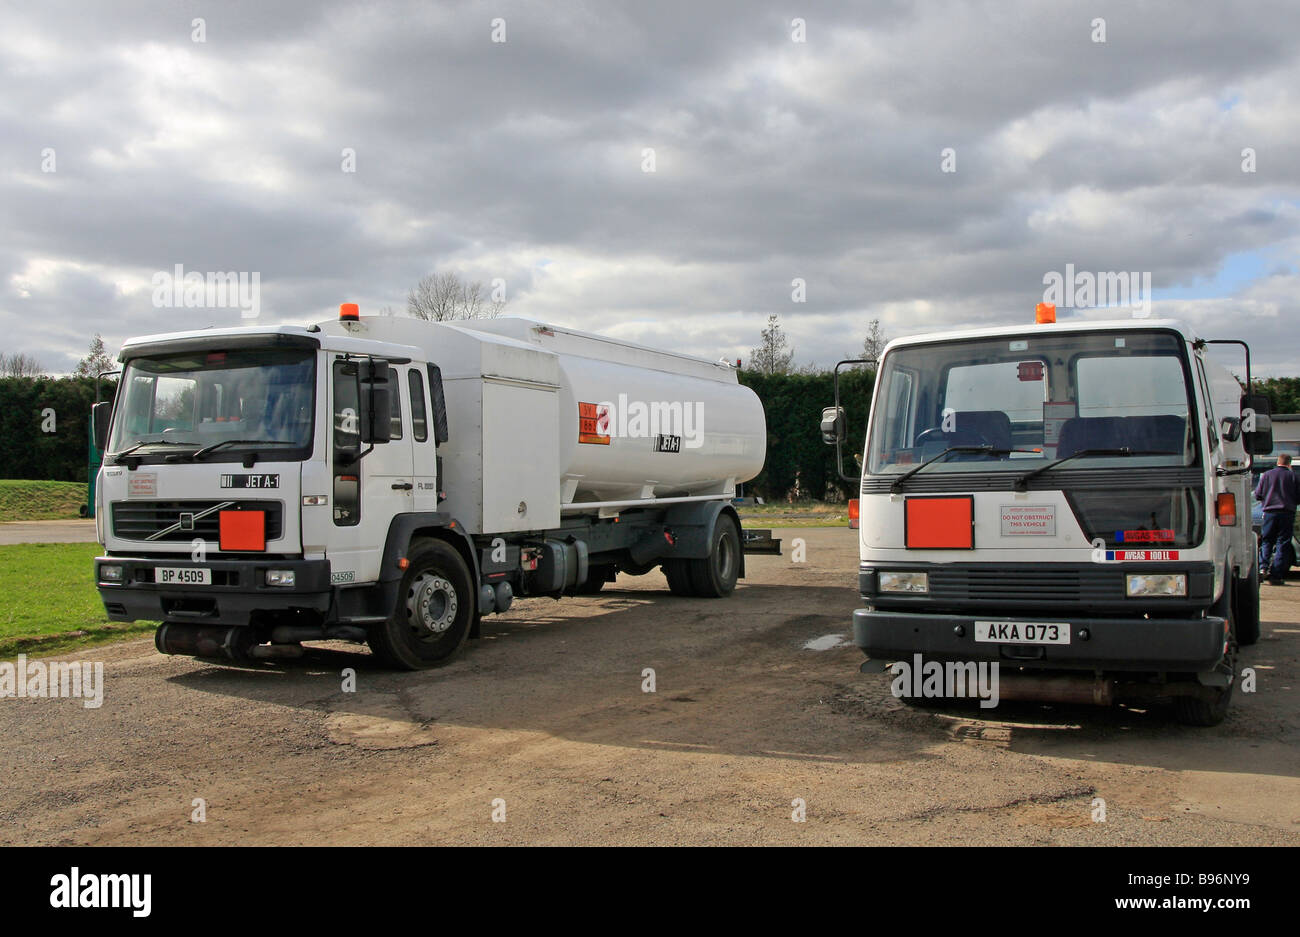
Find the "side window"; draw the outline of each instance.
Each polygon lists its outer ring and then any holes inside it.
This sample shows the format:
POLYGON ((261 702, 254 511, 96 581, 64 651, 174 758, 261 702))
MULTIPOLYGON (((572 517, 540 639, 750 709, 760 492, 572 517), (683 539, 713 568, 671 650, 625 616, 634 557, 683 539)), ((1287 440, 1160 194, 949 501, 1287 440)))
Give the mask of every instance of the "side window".
POLYGON ((402 439, 402 426, 400 385, 397 371, 393 368, 388 368, 388 379, 390 391, 390 426, 390 437, 393 441, 402 439))
POLYGON ((331 427, 333 447, 333 493, 332 502, 334 523, 338 526, 353 526, 359 523, 360 493, 358 455, 360 451, 360 428, 358 402, 357 368, 355 363, 337 359, 333 365, 332 410, 331 427))
POLYGON ((1218 430, 1218 424, 1213 409, 1213 404, 1205 374, 1203 362, 1197 357, 1196 362, 1196 371, 1201 394, 1204 402, 1207 438, 1207 451, 1217 451, 1220 441, 1218 430))
POLYGON ((408 375, 413 437, 418 442, 424 442, 428 439, 427 420, 423 380, 418 368, 409 368, 408 375))
POLYGON ((891 449, 900 449, 906 447, 910 438, 910 411, 912 400, 913 379, 911 374, 900 371, 891 385, 890 398, 887 409, 887 430, 893 431, 886 436, 886 446, 891 449))

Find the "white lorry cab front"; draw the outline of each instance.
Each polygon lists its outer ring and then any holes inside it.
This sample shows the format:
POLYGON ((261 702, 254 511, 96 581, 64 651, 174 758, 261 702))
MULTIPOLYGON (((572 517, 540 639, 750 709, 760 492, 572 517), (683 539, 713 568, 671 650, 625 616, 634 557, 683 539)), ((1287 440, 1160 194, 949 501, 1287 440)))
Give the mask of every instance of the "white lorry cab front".
POLYGON ((363 317, 345 303, 338 319, 312 325, 202 330, 128 340, 115 400, 95 406, 94 434, 105 455, 95 492, 98 533, 106 551, 95 561, 96 583, 110 619, 161 621, 155 640, 159 651, 236 662, 301 655, 303 640, 366 640, 384 664, 407 669, 431 666, 453 655, 486 614, 508 610, 515 596, 553 596, 595 592, 621 572, 637 576, 662 567, 676 595, 728 596, 744 573, 743 535, 731 498, 762 467, 767 439, 762 405, 730 366, 521 319, 444 323, 392 317, 363 317))
MULTIPOLYGON (((1249 350, 1242 341, 1206 342, 1172 320, 1055 322, 1054 309, 1040 307, 1036 324, 914 336, 890 342, 878 363, 860 479, 859 589, 864 605, 853 616, 853 638, 872 661, 997 666, 1001 698, 1107 703, 1169 698, 1183 722, 1212 725, 1222 720, 1236 681, 1236 648, 1256 641, 1259 631, 1257 548, 1250 522, 1250 458, 1272 448, 1267 399, 1249 394, 1249 350), (1218 343, 1242 361, 1241 381, 1206 353, 1218 343)), ((846 420, 836 389, 836 405, 822 415, 823 440, 840 445, 846 420)))

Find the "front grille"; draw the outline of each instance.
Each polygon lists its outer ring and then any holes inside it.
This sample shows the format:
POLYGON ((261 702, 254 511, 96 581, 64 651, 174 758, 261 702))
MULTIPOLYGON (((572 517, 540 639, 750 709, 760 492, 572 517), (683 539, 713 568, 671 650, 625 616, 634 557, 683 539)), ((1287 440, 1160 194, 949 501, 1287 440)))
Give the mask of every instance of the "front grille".
POLYGON ((983 600, 1006 601, 1026 600, 1042 603, 1071 603, 1112 600, 1123 596, 1124 582, 1119 568, 1100 565, 1096 569, 1018 567, 1014 569, 968 568, 936 566, 928 568, 930 598, 936 601, 970 602, 983 600))
POLYGON ((219 518, 221 510, 258 510, 265 512, 265 535, 268 543, 283 536, 283 502, 245 500, 228 502, 221 500, 187 500, 183 501, 138 501, 114 502, 111 506, 113 532, 118 537, 129 540, 158 542, 188 542, 195 539, 219 541, 219 518), (211 509, 208 515, 194 519, 192 528, 183 529, 179 527, 159 536, 153 536, 178 524, 182 514, 198 514, 211 509), (219 510, 211 510, 224 504, 219 510))

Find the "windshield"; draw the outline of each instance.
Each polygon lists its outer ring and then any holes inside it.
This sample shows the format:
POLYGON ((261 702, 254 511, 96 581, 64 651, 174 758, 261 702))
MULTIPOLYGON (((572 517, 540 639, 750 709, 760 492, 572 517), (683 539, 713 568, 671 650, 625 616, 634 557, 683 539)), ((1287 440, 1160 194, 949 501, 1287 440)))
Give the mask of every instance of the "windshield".
POLYGON ((1023 472, 1072 456, 1064 468, 1084 468, 1124 458, 1128 467, 1195 465, 1198 455, 1186 357, 1181 337, 1168 332, 1125 331, 1121 333, 1086 332, 975 339, 895 348, 885 358, 876 392, 866 463, 871 474, 904 473, 954 447, 961 447, 923 469, 925 473, 1006 471, 1023 472))
POLYGON ((312 441, 315 361, 314 351, 275 349, 243 349, 227 351, 195 352, 129 360, 122 376, 108 451, 116 454, 133 448, 133 455, 148 458, 195 451, 203 447, 223 444, 209 455, 212 461, 239 459, 241 452, 257 449, 273 451, 276 458, 301 459, 309 453, 312 441))

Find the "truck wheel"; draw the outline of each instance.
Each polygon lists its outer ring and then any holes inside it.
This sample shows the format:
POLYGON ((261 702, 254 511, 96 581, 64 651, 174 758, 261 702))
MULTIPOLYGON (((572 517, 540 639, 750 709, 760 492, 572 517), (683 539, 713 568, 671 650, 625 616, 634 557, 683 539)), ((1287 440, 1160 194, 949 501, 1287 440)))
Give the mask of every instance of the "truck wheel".
POLYGON ((1216 692, 1214 700, 1209 700, 1198 697, 1184 696, 1174 697, 1176 719, 1181 723, 1190 726, 1207 727, 1216 726, 1223 722, 1229 708, 1235 683, 1235 679, 1229 686, 1216 692))
POLYGON ((1217 614, 1226 614, 1229 619, 1229 646, 1227 655, 1216 669, 1225 669, 1233 677, 1227 687, 1215 691, 1212 698, 1185 696, 1174 697, 1174 711, 1179 722, 1185 725, 1207 727, 1219 725, 1225 718, 1231 701, 1235 683, 1237 651, 1236 624, 1234 620, 1234 602, 1228 600, 1214 610, 1217 614))
POLYGON ((1252 562, 1251 575, 1244 581, 1238 580, 1236 595, 1238 600, 1235 604, 1234 615, 1238 646, 1250 646, 1256 644, 1260 635, 1259 576, 1258 558, 1252 562))
POLYGON ((689 569, 687 565, 689 561, 681 559, 669 559, 663 561, 662 568, 672 594, 687 597, 694 596, 695 593, 689 569))
POLYGON ((606 583, 607 572, 612 571, 606 565, 590 566, 586 581, 576 588, 575 593, 582 595, 593 595, 599 593, 606 583))
POLYGON ((709 556, 703 559, 693 559, 687 561, 694 594, 703 597, 717 598, 729 595, 734 589, 739 575, 741 551, 740 533, 736 523, 728 514, 718 516, 714 529, 709 556))
POLYGON ((400 583, 396 607, 385 622, 372 627, 368 639, 372 652, 386 666, 408 670, 427 668, 447 660, 461 648, 476 617, 474 594, 469 571, 459 553, 448 544, 437 540, 422 540, 412 547, 408 556, 409 564, 400 583))

